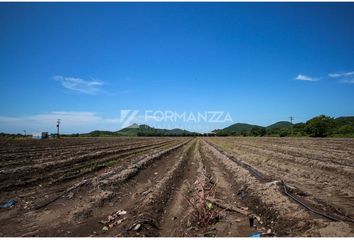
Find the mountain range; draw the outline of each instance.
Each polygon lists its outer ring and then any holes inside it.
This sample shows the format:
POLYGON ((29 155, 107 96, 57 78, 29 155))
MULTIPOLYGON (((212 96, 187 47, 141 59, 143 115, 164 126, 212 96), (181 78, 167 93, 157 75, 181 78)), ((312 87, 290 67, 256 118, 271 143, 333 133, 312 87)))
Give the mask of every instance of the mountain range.
POLYGON ((96 130, 86 134, 83 135, 88 136, 94 137, 105 136, 128 136, 126 137, 135 136, 167 136, 192 135, 196 135, 197 133, 192 132, 185 130, 184 130, 177 128, 169 130, 170 129, 164 129, 154 128, 149 126, 145 124, 140 125, 136 124, 133 124, 129 126, 118 131, 113 132, 109 131, 104 131, 96 130))
MULTIPOLYGON (((295 133, 300 132, 302 135, 305 123, 299 123, 293 124, 288 121, 280 121, 265 127, 258 125, 251 124, 245 123, 236 123, 222 129, 216 129, 211 132, 217 135, 242 135, 246 136, 251 134, 252 131, 264 131, 268 135, 280 135, 285 134, 284 130, 288 135, 292 125, 295 133)), ((151 127, 145 124, 140 125, 136 124, 133 124, 130 126, 117 131, 104 131, 96 130, 89 133, 79 135, 84 136, 96 137, 103 136, 169 136, 175 136, 202 135, 199 133, 193 132, 177 128, 173 129, 162 129, 151 127)), ((335 128, 338 129, 345 127, 349 127, 354 128, 354 116, 349 116, 347 117, 342 117, 334 118, 335 128)))

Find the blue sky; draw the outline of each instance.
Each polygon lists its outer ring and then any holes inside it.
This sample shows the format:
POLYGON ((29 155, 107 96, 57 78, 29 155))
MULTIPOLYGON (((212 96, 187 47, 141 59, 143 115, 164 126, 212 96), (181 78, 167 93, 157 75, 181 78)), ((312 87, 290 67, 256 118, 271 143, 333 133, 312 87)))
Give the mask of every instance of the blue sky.
MULTIPOLYGON (((233 122, 244 122, 265 125, 294 116, 296 122, 305 121, 318 114, 326 114, 334 117, 354 115, 354 3, 0 3, 0 132, 44 131, 55 132, 55 118, 61 118, 63 132, 87 132, 95 129, 116 130, 121 128, 120 110, 125 109, 139 110, 139 116, 147 110, 185 112, 223 111, 230 113, 233 122)), ((152 122, 148 123, 158 127, 183 127, 193 130, 206 131, 227 126, 232 122, 214 123, 152 122)))

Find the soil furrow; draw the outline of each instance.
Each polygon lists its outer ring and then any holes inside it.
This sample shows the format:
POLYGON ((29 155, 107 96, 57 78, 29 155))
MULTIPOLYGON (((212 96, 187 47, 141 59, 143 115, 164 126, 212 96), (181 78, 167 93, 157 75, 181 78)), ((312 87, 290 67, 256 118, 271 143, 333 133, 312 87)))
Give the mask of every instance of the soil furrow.
POLYGON ((337 236, 349 236, 351 231, 351 224, 343 222, 333 222, 308 213, 300 206, 296 204, 283 194, 277 182, 269 182, 259 181, 254 177, 245 169, 235 164, 233 161, 209 144, 209 148, 217 158, 218 157, 225 166, 227 170, 233 172, 238 182, 243 184, 244 191, 248 196, 250 202, 254 202, 257 208, 252 207, 253 210, 257 210, 259 214, 265 214, 267 221, 266 220, 267 225, 275 229, 275 233, 281 236, 298 236, 303 233, 306 236, 314 234, 315 236, 325 228, 331 228, 336 225, 340 226, 345 231, 333 233, 337 236))

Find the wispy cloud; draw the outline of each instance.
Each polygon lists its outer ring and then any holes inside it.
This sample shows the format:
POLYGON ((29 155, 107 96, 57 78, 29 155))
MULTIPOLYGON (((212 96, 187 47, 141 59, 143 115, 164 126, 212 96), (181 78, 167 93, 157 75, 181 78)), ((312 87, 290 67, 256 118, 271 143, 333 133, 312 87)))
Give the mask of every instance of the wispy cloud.
POLYGON ((61 82, 62 87, 63 87, 69 90, 83 93, 88 94, 96 94, 102 92, 101 86, 103 85, 103 82, 95 80, 88 81, 80 78, 70 77, 66 77, 58 75, 59 76, 54 76, 54 79, 61 82))
POLYGON ((354 84, 354 78, 352 79, 344 79, 340 80, 341 83, 345 83, 354 84))
POLYGON ((345 83, 354 84, 354 71, 349 71, 351 72, 343 72, 331 73, 327 75, 331 78, 339 79, 337 80, 341 83, 345 83))
POLYGON ((336 78, 347 77, 352 76, 354 75, 354 71, 350 71, 352 72, 337 73, 331 73, 327 75, 332 78, 336 78))
POLYGON ((315 81, 319 81, 317 80, 319 79, 315 78, 305 75, 301 74, 297 74, 299 75, 295 78, 295 80, 304 81, 313 81, 311 82, 315 81))

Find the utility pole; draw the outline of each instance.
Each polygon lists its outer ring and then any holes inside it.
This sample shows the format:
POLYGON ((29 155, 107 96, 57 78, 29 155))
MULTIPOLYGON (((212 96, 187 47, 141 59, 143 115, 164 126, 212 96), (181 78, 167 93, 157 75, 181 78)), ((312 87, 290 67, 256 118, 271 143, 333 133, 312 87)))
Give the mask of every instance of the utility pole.
POLYGON ((25 137, 27 136, 26 131, 27 130, 23 130, 25 137))
POLYGON ((57 126, 56 124, 57 128, 57 138, 59 139, 60 138, 59 131, 60 123, 61 119, 57 119, 57 126))
POLYGON ((291 136, 293 136, 293 123, 294 117, 292 116, 289 117, 291 124, 291 136))

